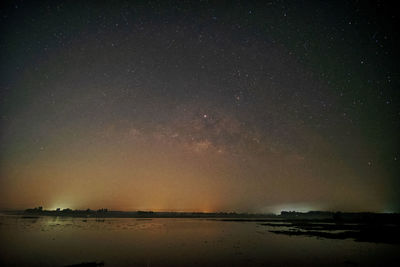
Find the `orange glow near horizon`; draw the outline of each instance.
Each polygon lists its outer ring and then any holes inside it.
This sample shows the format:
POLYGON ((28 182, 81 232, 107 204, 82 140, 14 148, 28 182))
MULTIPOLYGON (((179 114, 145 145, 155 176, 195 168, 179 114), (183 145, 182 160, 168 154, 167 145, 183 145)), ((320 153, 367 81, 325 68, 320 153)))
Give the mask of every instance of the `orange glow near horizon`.
MULTIPOLYGON (((93 209, 106 208, 111 210, 132 211, 136 210, 213 212, 224 211, 249 212, 275 212, 275 207, 287 202, 296 203, 313 202, 316 197, 328 209, 362 208, 366 199, 377 204, 369 206, 373 210, 381 209, 380 202, 374 201, 375 196, 368 193, 372 189, 377 192, 381 192, 380 185, 374 184, 364 185, 365 189, 359 190, 359 186, 350 179, 352 172, 346 165, 333 161, 329 164, 320 164, 324 159, 314 159, 296 154, 268 153, 254 158, 251 146, 243 148, 241 157, 221 152, 217 149, 209 146, 200 148, 195 144, 176 142, 167 142, 163 139, 151 137, 152 142, 138 141, 137 133, 124 141, 124 145, 116 145, 100 138, 95 146, 88 145, 78 154, 74 153, 81 144, 70 144, 64 147, 55 146, 35 156, 30 162, 9 164, 2 172, 10 178, 2 181, 2 207, 23 209, 38 206, 49 208, 93 209), (328 180, 320 180, 319 172, 324 172, 326 176, 337 177, 334 184, 328 180), (343 194, 349 195, 346 200, 341 199, 343 194), (333 202, 338 206, 329 206, 333 202), (351 200, 352 206, 347 205, 351 200)), ((113 140, 121 138, 118 132, 108 132, 109 138, 113 140)))

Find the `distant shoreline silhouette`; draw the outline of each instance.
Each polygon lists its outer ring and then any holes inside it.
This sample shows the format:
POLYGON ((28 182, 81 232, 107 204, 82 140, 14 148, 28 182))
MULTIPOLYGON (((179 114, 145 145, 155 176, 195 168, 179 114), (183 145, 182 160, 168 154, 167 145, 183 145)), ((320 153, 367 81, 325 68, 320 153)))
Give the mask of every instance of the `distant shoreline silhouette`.
POLYGON ((4 211, 4 213, 12 215, 33 216, 62 216, 71 217, 94 218, 271 218, 279 215, 269 214, 246 213, 226 212, 165 212, 143 211, 140 210, 136 211, 116 211, 105 208, 94 210, 90 209, 82 210, 73 210, 69 208, 52 210, 46 210, 41 207, 37 207, 33 208, 30 208, 23 211, 4 211))
POLYGON ((255 220, 260 219, 292 221, 311 220, 324 222, 347 223, 385 223, 400 224, 400 213, 384 213, 362 212, 343 212, 321 211, 298 212, 296 211, 283 211, 279 214, 265 213, 248 213, 226 212, 168 212, 144 211, 140 210, 136 211, 116 211, 105 208, 94 210, 90 209, 82 210, 73 210, 69 208, 62 209, 58 208, 54 210, 46 210, 40 207, 30 208, 23 211, 4 211, 4 213, 12 215, 33 216, 59 216, 92 218, 213 218, 232 219, 242 221, 249 219, 255 220))

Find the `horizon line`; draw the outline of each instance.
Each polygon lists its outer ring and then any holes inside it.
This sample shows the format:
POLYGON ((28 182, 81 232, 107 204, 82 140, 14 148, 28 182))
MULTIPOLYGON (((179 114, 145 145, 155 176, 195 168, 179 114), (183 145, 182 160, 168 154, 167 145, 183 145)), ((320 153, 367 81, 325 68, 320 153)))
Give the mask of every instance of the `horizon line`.
POLYGON ((388 211, 352 211, 330 210, 315 210, 301 211, 286 209, 281 210, 278 212, 259 212, 227 211, 206 211, 186 210, 188 211, 180 210, 154 210, 148 209, 126 210, 116 210, 107 208, 93 209, 89 208, 85 209, 59 208, 55 209, 46 209, 41 206, 38 206, 33 208, 17 209, 5 208, 1 208, 0 212, 18 212, 30 210, 41 210, 38 208, 42 208, 41 211, 46 212, 78 211, 85 212, 89 211, 94 212, 117 212, 132 213, 136 212, 151 213, 192 213, 213 214, 217 213, 232 214, 239 214, 278 215, 283 212, 294 213, 300 213, 304 214, 312 212, 333 213, 364 213, 387 214, 399 214, 400 212, 388 211))

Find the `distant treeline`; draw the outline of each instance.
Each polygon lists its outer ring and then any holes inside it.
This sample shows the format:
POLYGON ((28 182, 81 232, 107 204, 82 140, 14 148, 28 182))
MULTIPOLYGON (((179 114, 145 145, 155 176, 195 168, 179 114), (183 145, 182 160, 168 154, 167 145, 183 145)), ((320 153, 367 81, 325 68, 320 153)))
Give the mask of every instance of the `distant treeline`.
POLYGON ((63 209, 58 208, 55 210, 44 210, 43 207, 39 206, 39 207, 32 208, 30 209, 26 209, 25 212, 30 213, 44 213, 53 212, 60 213, 58 212, 67 213, 85 213, 104 212, 108 212, 108 208, 104 208, 96 210, 87 209, 85 210, 73 210, 69 208, 63 209))
POLYGON ((383 213, 361 212, 340 212, 318 211, 311 211, 306 213, 293 211, 282 211, 280 217, 289 220, 311 220, 332 221, 338 223, 344 222, 348 223, 352 222, 357 223, 391 223, 400 224, 400 213, 383 213))
POLYGON ((194 212, 165 212, 143 211, 134 211, 130 212, 118 211, 112 211, 105 208, 94 210, 89 209, 83 210, 73 210, 68 208, 64 209, 48 210, 44 210, 42 206, 34 208, 27 209, 22 213, 27 214, 33 214, 47 216, 60 216, 83 217, 105 217, 136 218, 220 218, 218 217, 227 218, 266 218, 275 217, 278 215, 268 214, 237 213, 235 212, 218 212, 214 213, 194 212))
POLYGON ((360 213, 354 212, 350 213, 344 212, 314 211, 306 212, 286 211, 282 211, 280 215, 268 214, 243 213, 229 212, 216 212, 212 213, 196 212, 165 212, 143 211, 134 211, 130 212, 118 211, 113 211, 103 208, 96 210, 87 209, 85 210, 73 210, 68 208, 64 209, 48 210, 44 210, 43 207, 37 207, 35 208, 27 209, 21 214, 33 214, 45 216, 64 216, 77 217, 128 218, 229 218, 235 218, 262 219, 269 219, 287 221, 313 220, 340 223, 352 222, 357 223, 363 222, 368 223, 391 223, 400 224, 400 214, 358 212, 360 213))

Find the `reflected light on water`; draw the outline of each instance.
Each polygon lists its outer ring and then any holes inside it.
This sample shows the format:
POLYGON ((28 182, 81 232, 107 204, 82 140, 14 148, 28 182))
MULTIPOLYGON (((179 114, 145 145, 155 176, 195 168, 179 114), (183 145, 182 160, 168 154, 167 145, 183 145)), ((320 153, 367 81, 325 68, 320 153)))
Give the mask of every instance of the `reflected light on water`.
POLYGON ((347 262, 355 262, 361 266, 366 265, 380 266, 383 260, 399 261, 398 247, 394 245, 357 242, 350 240, 335 240, 299 237, 299 238, 271 233, 275 228, 255 222, 224 221, 186 218, 179 219, 173 218, 142 219, 132 218, 85 218, 57 217, 23 218, 15 216, 0 216, 0 262, 5 266, 62 266, 78 264, 86 262, 104 262, 106 266, 247 266, 299 266, 317 265, 322 266, 348 266, 347 262))

